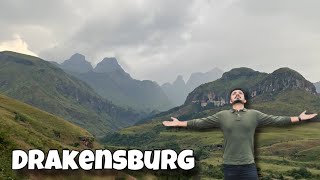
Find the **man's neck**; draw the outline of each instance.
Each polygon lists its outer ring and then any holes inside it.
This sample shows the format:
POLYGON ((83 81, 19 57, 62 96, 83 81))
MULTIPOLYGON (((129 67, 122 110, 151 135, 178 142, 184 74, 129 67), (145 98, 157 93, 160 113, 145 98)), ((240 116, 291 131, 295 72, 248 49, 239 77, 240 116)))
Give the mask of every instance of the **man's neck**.
POLYGON ((235 103, 237 104, 233 104, 233 106, 232 106, 234 110, 237 110, 238 111, 244 108, 244 104, 240 103, 235 103))

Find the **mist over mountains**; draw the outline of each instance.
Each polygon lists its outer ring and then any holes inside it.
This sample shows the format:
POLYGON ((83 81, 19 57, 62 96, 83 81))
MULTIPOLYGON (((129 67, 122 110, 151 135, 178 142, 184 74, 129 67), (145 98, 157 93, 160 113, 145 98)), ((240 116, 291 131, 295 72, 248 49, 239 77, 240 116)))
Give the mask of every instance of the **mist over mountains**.
POLYGON ((188 94, 195 88, 201 84, 209 82, 217 79, 222 76, 223 71, 218 68, 215 68, 205 73, 197 72, 192 74, 187 82, 184 81, 182 76, 178 76, 176 80, 172 83, 165 83, 160 86, 154 81, 148 80, 137 80, 132 78, 119 64, 115 57, 107 57, 100 61, 95 68, 86 60, 84 55, 76 53, 59 65, 60 64, 54 63, 70 74, 82 80, 92 87, 97 93, 105 98, 110 100, 117 105, 130 107, 148 112, 155 112, 164 111, 179 105, 183 104, 188 94))
POLYGON ((93 68, 91 64, 86 60, 84 56, 77 53, 77 54, 72 55, 70 59, 66 60, 59 66, 64 70, 70 74, 82 80, 92 87, 98 94, 105 98, 111 100, 115 104, 119 106, 131 107, 131 108, 148 112, 156 111, 157 112, 170 109, 173 105, 166 95, 157 83, 153 81, 147 80, 138 80, 134 79, 126 72, 123 69, 119 64, 116 58, 112 57, 110 58, 106 57, 93 68))
POLYGON ((172 84, 170 83, 164 83, 161 87, 170 99, 174 104, 175 106, 179 106, 183 104, 188 94, 201 84, 207 83, 215 80, 221 77, 223 73, 222 69, 216 68, 215 68, 205 73, 200 72, 192 73, 188 81, 186 82, 184 81, 183 76, 179 75, 178 75, 176 79, 172 84))

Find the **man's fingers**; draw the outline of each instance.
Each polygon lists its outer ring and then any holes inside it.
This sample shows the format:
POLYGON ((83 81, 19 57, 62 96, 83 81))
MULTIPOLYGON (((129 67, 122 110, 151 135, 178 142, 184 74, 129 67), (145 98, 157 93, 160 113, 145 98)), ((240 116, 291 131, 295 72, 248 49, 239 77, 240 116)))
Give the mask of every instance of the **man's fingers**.
POLYGON ((305 115, 306 120, 307 119, 311 119, 315 117, 316 116, 317 116, 316 112, 315 114, 309 114, 305 115))
POLYGON ((313 114, 310 116, 314 117, 318 115, 317 114, 313 114))
POLYGON ((172 120, 176 120, 176 118, 172 117, 171 118, 172 120))

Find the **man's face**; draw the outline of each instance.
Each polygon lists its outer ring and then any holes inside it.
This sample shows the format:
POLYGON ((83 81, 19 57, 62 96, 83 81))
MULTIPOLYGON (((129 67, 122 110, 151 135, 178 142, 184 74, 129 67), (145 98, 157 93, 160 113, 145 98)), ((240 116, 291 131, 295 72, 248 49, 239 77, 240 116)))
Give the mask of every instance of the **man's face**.
POLYGON ((235 90, 233 91, 232 91, 230 99, 230 104, 234 104, 239 103, 245 104, 246 102, 246 100, 244 94, 241 90, 235 90))

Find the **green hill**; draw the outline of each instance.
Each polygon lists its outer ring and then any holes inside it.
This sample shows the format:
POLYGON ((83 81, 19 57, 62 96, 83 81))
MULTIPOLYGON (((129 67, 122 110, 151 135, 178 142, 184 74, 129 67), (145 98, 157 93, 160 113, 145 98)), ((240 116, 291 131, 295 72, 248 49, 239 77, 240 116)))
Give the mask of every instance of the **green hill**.
POLYGON ((14 98, 41 109, 64 118, 88 130, 95 135, 101 135, 109 131, 128 126, 136 122, 144 114, 134 111, 129 108, 118 107, 111 102, 102 98, 91 88, 85 83, 66 73, 63 70, 52 64, 39 58, 12 52, 6 51, 0 53, 0 92, 10 97, 14 98))
MULTIPOLYGON (((224 109, 230 109, 228 95, 231 88, 238 86, 248 88, 250 99, 250 108, 259 110, 268 114, 281 115, 296 116, 306 109, 307 112, 320 114, 320 97, 315 93, 315 89, 311 82, 306 80, 298 73, 288 68, 281 68, 270 74, 257 72, 247 68, 237 68, 225 73, 221 78, 213 82, 207 83, 200 86, 190 93, 184 105, 156 115, 152 118, 141 121, 142 124, 123 129, 115 133, 107 134, 102 140, 105 145, 132 148, 143 147, 143 149, 174 149, 177 151, 184 149, 193 149, 196 155, 198 169, 196 174, 203 179, 222 178, 221 170, 223 147, 223 135, 219 129, 214 129, 199 131, 193 131, 182 128, 172 128, 163 126, 161 121, 170 120, 171 116, 176 117, 180 120, 188 120, 207 116, 224 109)), ((290 178, 301 176, 304 177, 304 172, 311 172, 310 179, 319 179, 320 175, 320 165, 319 161, 320 155, 320 122, 319 116, 312 120, 312 121, 290 125, 286 127, 270 127, 257 129, 255 141, 257 163, 262 176, 278 179, 282 176, 290 178)))
POLYGON ((65 149, 81 149, 90 147, 95 148, 100 146, 95 142, 92 134, 85 130, 71 123, 51 114, 0 94, 0 154, 0 179, 7 179, 17 177, 17 173, 11 170, 11 154, 13 149, 21 149, 26 150, 35 148, 36 149, 40 149, 47 152, 50 149, 56 149, 60 150, 65 149), (89 142, 87 147, 82 139, 88 139, 89 142))

